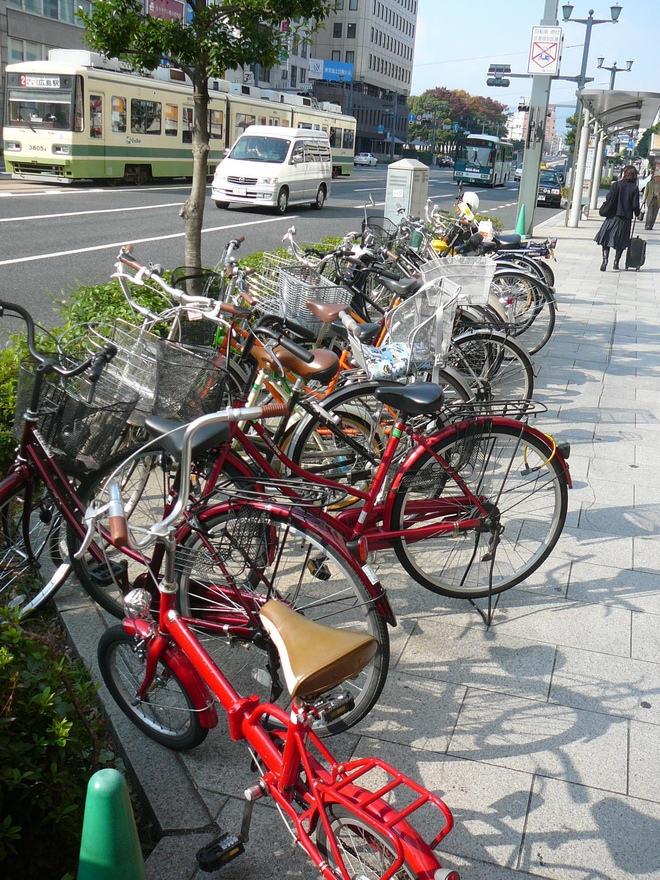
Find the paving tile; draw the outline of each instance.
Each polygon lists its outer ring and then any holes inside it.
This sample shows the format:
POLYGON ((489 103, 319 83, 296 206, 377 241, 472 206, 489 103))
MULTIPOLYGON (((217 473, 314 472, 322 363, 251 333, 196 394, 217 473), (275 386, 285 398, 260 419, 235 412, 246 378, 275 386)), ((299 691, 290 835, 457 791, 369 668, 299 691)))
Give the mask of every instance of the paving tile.
POLYGON ((630 763, 629 778, 629 789, 628 794, 633 797, 642 798, 655 802, 659 801, 660 783, 660 728, 654 724, 648 724, 637 721, 630 721, 630 736, 629 759, 630 763))
POLYGON ((449 744, 449 754, 463 759, 488 763, 534 774, 562 779, 621 793, 627 793, 627 720, 587 711, 504 695, 468 690, 449 744))
POLYGON ((633 537, 615 537, 583 527, 575 528, 564 528, 561 538, 560 551, 565 559, 570 559, 575 562, 592 562, 621 569, 633 569, 633 537))
POLYGON ((616 605, 632 611, 647 612, 660 615, 660 574, 625 570, 617 570, 611 567, 589 562, 573 562, 569 577, 568 596, 579 601, 616 605))
POLYGON ((521 869, 554 880, 656 880, 660 873, 660 847, 656 846, 660 833, 660 805, 637 799, 546 778, 536 778, 526 826, 520 862, 521 869))
POLYGON ((651 662, 660 663, 660 640, 658 636, 660 632, 660 614, 643 613, 638 611, 632 613, 632 627, 631 654, 633 658, 651 662))

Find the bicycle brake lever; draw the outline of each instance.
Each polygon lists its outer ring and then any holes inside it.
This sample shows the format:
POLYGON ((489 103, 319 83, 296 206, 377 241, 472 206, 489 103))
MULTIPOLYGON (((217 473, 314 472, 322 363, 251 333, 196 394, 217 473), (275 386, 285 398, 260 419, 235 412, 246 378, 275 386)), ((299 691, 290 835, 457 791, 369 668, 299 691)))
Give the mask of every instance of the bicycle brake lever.
POLYGON ((75 559, 82 559, 89 548, 92 542, 95 531, 96 521, 106 514, 109 508, 110 502, 108 502, 101 507, 89 506, 85 514, 85 521, 87 525, 87 531, 84 539, 78 550, 73 554, 75 559))

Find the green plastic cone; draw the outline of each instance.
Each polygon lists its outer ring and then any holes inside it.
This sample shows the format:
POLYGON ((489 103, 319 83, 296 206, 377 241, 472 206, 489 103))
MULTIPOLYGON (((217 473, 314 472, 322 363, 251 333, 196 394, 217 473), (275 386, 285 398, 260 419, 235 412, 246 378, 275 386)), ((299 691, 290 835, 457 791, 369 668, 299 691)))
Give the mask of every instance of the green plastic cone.
POLYGON ((525 205, 522 203, 519 213, 515 230, 516 234, 520 235, 526 239, 525 209, 525 205))
POLYGON ((85 806, 77 880, 146 880, 146 874, 133 813, 125 779, 119 771, 108 768, 96 772, 89 781, 85 806))

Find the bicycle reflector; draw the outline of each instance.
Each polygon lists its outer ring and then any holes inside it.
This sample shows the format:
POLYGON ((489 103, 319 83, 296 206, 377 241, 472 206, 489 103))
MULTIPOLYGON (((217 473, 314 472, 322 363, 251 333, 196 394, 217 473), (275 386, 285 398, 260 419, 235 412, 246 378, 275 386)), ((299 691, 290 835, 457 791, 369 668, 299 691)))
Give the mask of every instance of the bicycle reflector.
POLYGON ((356 540, 347 542, 347 547, 351 553, 355 555, 359 562, 363 564, 367 563, 369 553, 367 540, 365 536, 363 536, 356 540))

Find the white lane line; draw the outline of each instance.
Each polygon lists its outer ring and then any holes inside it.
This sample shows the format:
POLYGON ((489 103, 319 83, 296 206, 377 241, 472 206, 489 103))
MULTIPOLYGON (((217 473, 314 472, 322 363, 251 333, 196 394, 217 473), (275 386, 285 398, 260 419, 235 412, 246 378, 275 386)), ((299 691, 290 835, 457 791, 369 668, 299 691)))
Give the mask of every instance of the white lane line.
MULTIPOLYGON (((155 192, 177 190, 185 190, 190 191, 190 185, 182 184, 173 184, 154 187, 142 188, 138 189, 134 187, 90 188, 69 188, 68 186, 56 187, 50 187, 43 189, 36 189, 26 192, 20 191, 0 192, 0 198, 11 197, 17 198, 24 197, 30 197, 48 195, 60 195, 64 194, 71 195, 80 195, 104 193, 107 194, 120 194, 134 192, 155 192)), ((19 184, 26 184, 27 181, 17 180, 15 181, 9 181, 19 184)), ((35 186, 44 186, 38 184, 35 186)))
POLYGON ((175 203, 166 203, 155 205, 140 206, 112 209, 102 209, 83 211, 49 214, 32 215, 19 217, 5 218, 0 218, 0 222, 20 222, 28 220, 38 220, 89 215, 117 213, 135 211, 139 211, 169 207, 181 206, 183 203, 177 202, 175 203))
MULTIPOLYGON (((126 239, 119 242, 83 248, 74 249, 0 261, 0 266, 30 262, 83 253, 88 253, 110 249, 118 249, 127 243, 126 239)), ((279 217, 258 221, 254 221, 238 224, 229 224, 222 226, 202 229, 202 234, 226 230, 277 222, 282 220, 289 221, 298 219, 300 215, 288 215, 284 217, 279 217)), ((138 244, 184 237, 185 232, 168 235, 163 235, 140 239, 130 239, 131 243, 138 244)))

